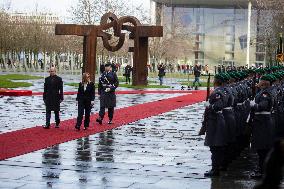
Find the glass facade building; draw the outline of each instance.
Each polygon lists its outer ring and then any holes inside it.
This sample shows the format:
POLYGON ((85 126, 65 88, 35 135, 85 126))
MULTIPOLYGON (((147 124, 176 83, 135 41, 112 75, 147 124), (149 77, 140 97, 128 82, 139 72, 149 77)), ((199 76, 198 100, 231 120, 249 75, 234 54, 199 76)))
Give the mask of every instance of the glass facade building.
MULTIPOLYGON (((242 66, 246 65, 247 49, 248 17, 248 4, 246 0, 241 4, 233 4, 234 1, 230 0, 199 0, 201 1, 189 0, 185 1, 179 0, 152 0, 151 3, 152 24, 155 24, 164 26, 164 38, 178 38, 181 36, 188 36, 184 39, 184 43, 191 44, 187 46, 182 46, 182 48, 187 48, 191 49, 178 60, 181 63, 191 64, 192 65, 197 62, 203 65, 215 66, 219 64, 242 66)), ((256 42, 257 30, 255 22, 252 19, 250 28, 251 34, 250 46, 249 65, 264 64, 265 54, 256 42)), ((178 46, 176 49, 182 50, 178 46)), ((253 10, 251 15, 254 15, 253 10)))

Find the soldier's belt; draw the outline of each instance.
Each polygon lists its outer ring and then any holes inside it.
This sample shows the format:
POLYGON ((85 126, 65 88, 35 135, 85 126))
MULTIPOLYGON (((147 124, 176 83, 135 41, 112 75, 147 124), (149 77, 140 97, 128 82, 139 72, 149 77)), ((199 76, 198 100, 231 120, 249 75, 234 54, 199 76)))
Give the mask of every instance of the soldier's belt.
POLYGON ((223 108, 223 110, 232 110, 234 108, 232 107, 225 107, 227 108, 223 108))
POLYGON ((242 103, 237 103, 237 106, 242 106, 244 104, 242 103))
POLYGON ((272 113, 267 111, 262 111, 260 112, 255 112, 255 115, 270 115, 272 113))

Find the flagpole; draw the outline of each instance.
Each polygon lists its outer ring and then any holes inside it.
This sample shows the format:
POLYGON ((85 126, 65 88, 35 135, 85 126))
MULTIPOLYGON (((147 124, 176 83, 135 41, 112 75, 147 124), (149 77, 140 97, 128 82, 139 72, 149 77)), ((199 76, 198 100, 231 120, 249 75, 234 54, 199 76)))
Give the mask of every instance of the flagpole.
POLYGON ((249 69, 250 66, 250 46, 251 32, 251 28, 250 30, 251 24, 251 12, 252 4, 250 0, 248 3, 248 24, 247 39, 247 50, 246 65, 247 63, 249 69))

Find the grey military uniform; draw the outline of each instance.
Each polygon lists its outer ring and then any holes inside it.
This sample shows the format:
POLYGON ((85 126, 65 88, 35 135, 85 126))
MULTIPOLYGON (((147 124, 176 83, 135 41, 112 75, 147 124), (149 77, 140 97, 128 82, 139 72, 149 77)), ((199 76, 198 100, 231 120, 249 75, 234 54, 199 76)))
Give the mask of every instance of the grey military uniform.
POLYGON ((254 110, 255 114, 254 119, 252 123, 252 143, 251 141, 252 149, 256 150, 269 149, 271 148, 274 140, 274 128, 273 121, 271 115, 271 111, 273 104, 273 96, 270 89, 263 89, 265 90, 261 90, 256 96, 255 99, 255 103, 256 103, 252 109, 254 110))
POLYGON ((208 122, 206 130, 205 145, 208 146, 225 146, 227 143, 227 131, 225 123, 225 120, 222 111, 225 106, 226 108, 226 104, 224 103, 225 99, 225 95, 223 89, 221 88, 216 88, 209 97, 209 102, 210 104, 208 114, 208 122))

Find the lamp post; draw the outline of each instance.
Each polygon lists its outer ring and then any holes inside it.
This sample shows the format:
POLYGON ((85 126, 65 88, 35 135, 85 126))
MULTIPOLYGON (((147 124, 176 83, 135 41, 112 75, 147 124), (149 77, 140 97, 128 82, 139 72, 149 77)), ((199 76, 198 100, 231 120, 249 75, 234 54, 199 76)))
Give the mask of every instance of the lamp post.
POLYGON ((250 66, 250 47, 251 31, 250 29, 251 25, 251 14, 252 4, 250 0, 249 0, 248 5, 248 24, 247 39, 247 50, 246 63, 248 66, 249 68, 250 66))

